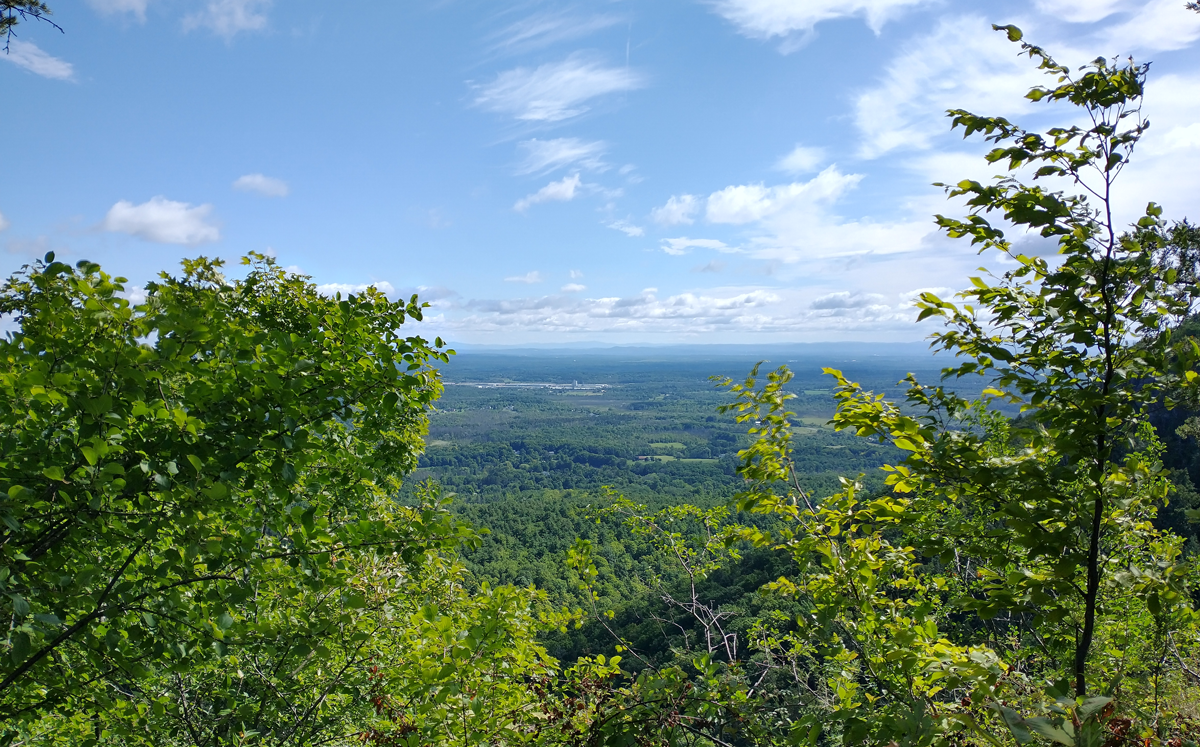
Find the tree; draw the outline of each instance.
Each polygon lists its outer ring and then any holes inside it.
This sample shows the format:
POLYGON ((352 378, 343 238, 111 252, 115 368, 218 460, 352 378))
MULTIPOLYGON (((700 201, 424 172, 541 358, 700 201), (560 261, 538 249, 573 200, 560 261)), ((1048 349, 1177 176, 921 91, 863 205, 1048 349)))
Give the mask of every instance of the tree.
POLYGON ((920 318, 943 317, 948 329, 933 336, 933 347, 958 357, 942 379, 983 376, 991 383, 982 402, 969 402, 943 387, 923 385, 910 375, 906 404, 897 407, 830 370, 838 382, 835 427, 897 446, 909 455, 891 468, 886 495, 866 496, 851 482, 838 494, 819 502, 798 482, 791 456, 786 367, 758 383, 757 370, 742 384, 731 383, 739 420, 760 422, 758 442, 742 454, 742 474, 754 484, 738 498, 741 509, 771 512, 787 523, 774 533, 745 529, 739 536, 792 553, 802 571, 775 584, 777 590, 812 601, 791 640, 798 655, 815 647, 838 668, 827 680, 838 702, 833 719, 848 740, 926 744, 961 730, 995 741, 990 722, 998 719, 1020 743, 1039 735, 1067 744, 1093 744, 1118 706, 1145 719, 1142 736, 1164 738, 1169 730, 1158 712, 1160 674, 1175 645, 1171 632, 1196 624, 1186 587, 1191 570, 1179 557, 1180 539, 1153 529, 1154 507, 1170 493, 1147 413, 1166 392, 1195 392, 1200 347, 1174 333, 1200 296, 1196 279, 1161 263, 1162 211, 1152 203, 1131 233, 1115 224, 1111 188, 1147 126, 1139 111, 1147 66, 1095 60, 1078 78, 1011 26, 998 27, 1057 82, 1029 92, 1028 99, 1071 103, 1091 126, 1054 128, 1041 135, 1000 119, 952 110, 953 125, 997 144, 986 160, 1033 173, 1034 186, 1009 175, 987 184, 967 180, 946 188, 951 197, 966 196, 969 215, 936 218, 951 237, 964 237, 1016 266, 1002 275, 973 278, 959 305, 925 293, 920 318), (1006 235, 1014 229, 1034 231, 1059 245, 1054 259, 1022 255, 1006 235), (1019 407, 1024 415, 1015 424, 987 409, 995 401, 1019 407), (1051 179, 1083 191, 1072 196, 1040 186, 1051 179))
POLYGON ((40 0, 0 0, 0 34, 5 38, 4 51, 7 55, 9 51, 9 44, 14 33, 13 29, 21 22, 30 18, 48 23, 61 32, 64 30, 47 17, 52 13, 48 6, 40 0))
POLYGON ((405 510, 392 500, 403 475, 415 466, 429 406, 442 387, 430 361, 448 358, 420 336, 401 337, 403 322, 422 318, 419 300, 391 301, 373 288, 345 298, 323 298, 306 278, 282 272, 269 258, 251 254, 245 279, 232 281, 221 274, 219 261, 185 260, 180 278, 163 274, 136 306, 123 297, 123 284, 87 261, 70 268, 51 255, 13 277, 0 290, 0 313, 14 316, 20 328, 0 343, 0 613, 11 622, 0 641, 0 722, 9 728, 43 713, 102 713, 115 702, 139 699, 143 684, 167 672, 185 674, 226 655, 229 641, 245 640, 256 629, 248 617, 262 581, 290 573, 309 594, 352 595, 355 563, 337 560, 377 551, 413 561, 472 535, 436 506, 405 510))

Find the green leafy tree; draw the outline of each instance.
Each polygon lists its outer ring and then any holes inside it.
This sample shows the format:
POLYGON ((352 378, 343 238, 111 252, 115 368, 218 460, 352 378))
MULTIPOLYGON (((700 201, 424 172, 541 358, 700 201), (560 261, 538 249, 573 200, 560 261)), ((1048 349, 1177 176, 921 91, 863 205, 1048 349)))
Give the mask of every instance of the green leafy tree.
MULTIPOLYGON (((953 124, 996 143, 987 161, 1033 171, 1035 185, 1000 176, 991 185, 968 180, 947 188, 952 197, 966 196, 970 214, 963 218, 937 217, 944 231, 1002 255, 1016 267, 1001 276, 976 277, 958 305, 924 293, 921 317, 942 316, 949 329, 933 336, 935 347, 958 357, 942 378, 986 377, 985 401, 973 402, 910 377, 906 406, 897 406, 830 371, 838 379, 836 427, 897 446, 909 456, 890 468, 886 494, 865 496, 855 484, 820 502, 796 478, 785 367, 759 385, 757 373, 733 388, 739 421, 756 421, 759 440, 742 454, 742 474, 754 484, 739 497, 740 508, 774 513, 786 526, 771 533, 746 529, 739 536, 792 553, 802 571, 777 582, 775 590, 811 601, 782 647, 800 655, 815 648, 838 668, 825 676, 836 701, 830 721, 848 742, 937 744, 962 731, 994 743, 1001 728, 1022 743, 1039 737, 1070 745, 1099 744, 1114 734, 1114 707, 1139 716, 1141 736, 1164 738, 1172 731, 1157 708, 1173 631, 1195 629, 1187 585, 1191 570, 1180 558, 1180 538, 1155 530, 1150 520, 1170 491, 1147 413, 1167 391, 1195 391, 1198 348, 1173 333, 1200 294, 1194 279, 1158 262, 1160 210, 1151 203, 1134 232, 1122 232, 1113 217, 1112 185, 1147 126, 1139 111, 1147 67, 1096 60, 1077 78, 1036 45, 1021 46, 1057 83, 1030 91, 1029 99, 1068 102, 1091 124, 1035 133, 1003 120, 952 110, 953 124), (1007 236, 1013 229, 1034 231, 1058 244, 1057 258, 1023 255, 1007 236), (990 399, 1019 405, 1024 415, 1015 425, 983 408, 990 399), (1039 185, 1048 180, 1066 181, 1086 194, 1070 195, 1039 185)), ((1179 688, 1188 671, 1181 659, 1169 678, 1179 688)), ((998 28, 1019 43, 1022 32, 1011 26, 998 28)))
POLYGON ((439 510, 401 510, 392 501, 403 475, 414 467, 429 404, 441 390, 430 361, 448 359, 424 338, 401 336, 402 325, 423 315, 418 300, 392 302, 374 289, 345 298, 323 298, 306 278, 285 273, 262 255, 249 256, 247 277, 230 281, 215 260, 185 261, 181 277, 162 275, 137 306, 123 298, 123 279, 110 277, 90 262, 71 268, 50 256, 7 281, 0 293, 0 313, 14 317, 20 328, 0 343, 0 609, 9 624, 0 641, 0 721, 6 730, 45 713, 103 713, 115 703, 143 698, 143 684, 167 673, 186 673, 227 654, 228 641, 252 638, 259 585, 293 575, 306 595, 352 596, 354 564, 334 560, 376 550, 409 559, 455 545, 468 533, 439 510))

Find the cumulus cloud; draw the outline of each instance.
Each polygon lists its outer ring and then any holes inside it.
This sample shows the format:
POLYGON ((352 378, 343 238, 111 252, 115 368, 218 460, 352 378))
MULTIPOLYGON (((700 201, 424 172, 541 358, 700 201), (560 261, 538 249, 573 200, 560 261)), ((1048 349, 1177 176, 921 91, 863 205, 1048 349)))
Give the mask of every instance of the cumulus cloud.
POLYGON ((233 188, 243 191, 252 191, 268 197, 283 197, 289 193, 289 185, 284 180, 266 176, 260 173, 243 175, 233 182, 233 188))
POLYGON ((88 4, 95 10, 104 15, 113 15, 125 13, 131 14, 140 22, 144 22, 146 9, 150 0, 87 0, 88 4))
POLYGON ((857 174, 841 174, 836 165, 832 165, 808 182, 799 182, 771 187, 758 184, 730 186, 710 195, 707 201, 706 216, 710 222, 717 223, 743 224, 757 221, 793 207, 833 202, 858 184, 864 176, 857 174))
POLYGON ((864 175, 842 173, 836 165, 831 165, 809 180, 779 185, 751 184, 729 186, 697 201, 704 206, 706 219, 709 223, 743 226, 744 240, 735 248, 715 239, 696 240, 685 237, 663 240, 663 252, 680 256, 693 248, 706 248, 728 253, 737 252, 772 263, 776 266, 859 255, 883 255, 910 252, 921 248, 934 229, 924 214, 912 220, 877 222, 866 219, 847 219, 837 214, 837 203, 858 185, 864 175))
POLYGON ((693 217, 700 207, 700 202, 696 196, 689 194, 684 194, 677 196, 671 196, 663 207, 653 209, 650 216, 658 224, 667 226, 693 223, 693 217))
POLYGON ((824 295, 811 302, 810 307, 815 310, 847 309, 860 308, 881 304, 886 300, 881 294, 841 291, 824 295))
POLYGON ((527 154, 516 170, 516 174, 521 175, 538 173, 543 174, 568 166, 575 165, 592 171, 601 171, 608 167, 601 158, 608 145, 602 141, 584 141, 578 138, 571 137, 546 140, 532 139, 517 144, 527 154))
POLYGON ((331 297, 340 294, 344 296, 361 294, 372 287, 389 297, 395 297, 397 292, 393 285, 386 281, 355 284, 337 283, 319 284, 316 288, 319 294, 331 297))
POLYGON ((685 237, 663 239, 661 245, 664 252, 668 254, 678 256, 686 254, 693 248, 701 248, 710 249, 727 253, 737 251, 735 248, 730 247, 721 241, 712 239, 693 239, 685 237))
POLYGON ((104 230, 129 234, 151 242, 192 246, 216 241, 220 239, 219 229, 207 221, 213 209, 211 204, 205 204, 194 207, 187 203, 168 200, 161 196, 157 196, 146 202, 137 205, 125 200, 118 201, 108 212, 101 226, 104 230))
POLYGON ((268 20, 266 13, 271 4, 271 0, 208 0, 203 9, 198 12, 185 16, 183 23, 184 30, 188 31, 200 28, 205 28, 230 41, 239 32, 260 30, 266 27, 268 20))
POLYGON ((922 332, 911 324, 916 312, 881 296, 879 303, 839 308, 813 309, 808 291, 755 287, 735 287, 682 292, 661 297, 654 287, 632 295, 586 298, 568 292, 525 298, 496 300, 478 299, 459 305, 463 315, 441 320, 446 332, 462 337, 486 338, 498 334, 510 339, 515 335, 533 333, 543 337, 556 334, 613 334, 625 339, 653 336, 674 340, 684 339, 745 341, 750 334, 814 334, 845 339, 854 331, 857 338, 876 336, 881 328, 918 338, 922 332))
POLYGON ((777 162, 776 169, 794 174, 802 174, 816 171, 825 159, 824 149, 797 145, 793 150, 777 162))
POLYGON ((12 38, 8 43, 10 48, 7 54, 0 54, 0 58, 43 77, 60 80, 74 80, 74 69, 72 64, 48 54, 32 43, 12 38))
POLYGON ((559 122, 582 114, 590 109, 585 103, 600 96, 634 90, 646 84, 642 75, 627 68, 606 66, 597 59, 582 53, 576 53, 561 62, 543 64, 535 68, 520 67, 500 73, 493 82, 476 87, 475 105, 487 110, 509 115, 521 121, 536 122, 559 122))
POLYGON ((582 183, 580 176, 576 173, 557 181, 552 182, 536 192, 517 201, 513 208, 519 212, 523 212, 533 205, 549 201, 569 201, 575 198, 582 183))
POLYGON ((509 282, 527 284, 534 284, 543 282, 544 279, 542 275, 539 271, 532 271, 524 275, 506 277, 504 282, 509 282))
POLYGON ((934 0, 802 0, 717 0, 714 4, 715 11, 735 25, 742 34, 751 38, 770 39, 776 37, 788 37, 798 33, 809 34, 819 22, 861 16, 877 34, 886 22, 920 5, 931 4, 934 0))
POLYGON ((620 231, 631 237, 639 237, 643 236, 645 232, 642 227, 635 225, 625 220, 617 220, 606 224, 609 228, 620 231))
POLYGON ((570 283, 562 286, 561 291, 565 293, 571 293, 580 292, 586 290, 586 286, 581 284, 575 283, 570 283))

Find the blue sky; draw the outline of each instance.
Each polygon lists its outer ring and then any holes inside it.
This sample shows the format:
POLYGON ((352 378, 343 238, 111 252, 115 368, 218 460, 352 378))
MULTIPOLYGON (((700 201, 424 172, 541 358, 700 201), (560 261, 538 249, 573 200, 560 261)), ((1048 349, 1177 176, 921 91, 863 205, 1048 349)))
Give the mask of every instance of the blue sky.
POLYGON ((418 293, 433 304, 424 332, 464 343, 917 340, 931 330, 913 324, 912 297, 922 289, 960 289, 978 265, 1003 266, 937 234, 930 216, 956 209, 931 182, 991 175, 980 146, 949 132, 944 110, 956 106, 1040 126, 1071 122, 1072 113, 1026 102, 1021 95, 1044 79, 990 23, 1015 23, 1066 63, 1126 54, 1154 62, 1145 108, 1152 126, 1118 194, 1127 220, 1153 198, 1174 218, 1200 219, 1200 19, 1179 0, 708 0, 553 2, 426 0, 337 6, 304 0, 62 0, 50 3, 65 34, 33 21, 21 25, 0 65, 5 153, 0 164, 0 270, 6 275, 51 249, 68 262, 88 258, 129 279, 131 292, 184 257, 266 251, 331 292, 374 284, 392 294, 418 293))

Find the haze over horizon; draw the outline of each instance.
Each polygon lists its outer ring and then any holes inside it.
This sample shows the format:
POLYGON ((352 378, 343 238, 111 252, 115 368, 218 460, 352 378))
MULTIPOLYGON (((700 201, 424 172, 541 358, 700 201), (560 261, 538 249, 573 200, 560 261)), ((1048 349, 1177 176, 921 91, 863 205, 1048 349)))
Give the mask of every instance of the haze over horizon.
MULTIPOLYGON (((1029 39, 1074 66, 1101 55, 1153 60, 1145 107, 1152 125, 1120 187, 1124 221, 1133 221, 1149 200, 1163 204, 1167 219, 1200 218, 1200 20, 1181 0, 877 0, 666 0, 659 3, 447 0, 375 5, 340 16, 310 0, 91 0, 51 4, 64 33, 32 20, 18 26, 0 75, 9 113, 0 127, 9 145, 0 193, 0 268, 6 276, 52 249, 65 262, 87 258, 128 279, 133 297, 155 274, 199 253, 235 261, 248 251, 266 252, 330 291, 352 292, 371 283, 393 296, 417 292, 433 304, 419 332, 476 345, 742 343, 921 340, 934 328, 913 324, 912 300, 923 289, 950 294, 982 265, 1001 272, 1003 265, 937 233, 932 214, 960 212, 932 182, 989 177, 985 144, 950 132, 945 109, 960 107, 1038 127, 1068 123, 1066 111, 1022 98, 1029 86, 1053 83, 990 25, 1016 23, 1029 39)), ((1028 252, 1053 251, 1044 242, 1022 238, 1028 252)))

